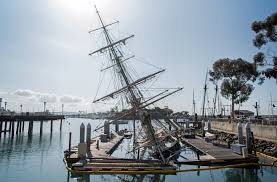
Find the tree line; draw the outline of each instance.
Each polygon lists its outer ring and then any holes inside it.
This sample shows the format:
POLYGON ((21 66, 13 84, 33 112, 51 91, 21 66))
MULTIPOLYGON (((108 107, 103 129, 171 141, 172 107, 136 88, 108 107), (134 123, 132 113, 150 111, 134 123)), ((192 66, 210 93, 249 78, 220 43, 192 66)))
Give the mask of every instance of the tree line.
POLYGON ((254 89, 253 83, 257 81, 259 85, 263 84, 265 79, 275 79, 277 83, 277 51, 276 47, 277 37, 276 27, 277 23, 277 11, 269 16, 265 19, 260 21, 254 21, 251 26, 251 30, 255 32, 255 36, 253 40, 253 45, 258 49, 257 53, 253 57, 253 61, 247 61, 241 58, 233 59, 227 58, 223 58, 218 60, 213 63, 213 67, 209 72, 210 80, 215 84, 220 86, 220 91, 222 96, 227 99, 231 101, 231 116, 234 117, 234 108, 235 104, 239 104, 244 102, 248 100, 250 96, 254 89))

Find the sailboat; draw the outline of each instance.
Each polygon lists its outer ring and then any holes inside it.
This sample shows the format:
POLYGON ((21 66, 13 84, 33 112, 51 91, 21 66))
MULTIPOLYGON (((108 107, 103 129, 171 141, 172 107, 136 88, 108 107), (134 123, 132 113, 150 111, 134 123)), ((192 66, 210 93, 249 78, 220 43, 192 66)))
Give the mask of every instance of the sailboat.
MULTIPOLYGON (((128 109, 121 115, 110 119, 108 122, 113 123, 127 116, 133 116, 138 118, 140 129, 136 128, 135 119, 133 122, 133 151, 139 159, 143 158, 146 151, 150 151, 149 153, 153 158, 157 158, 166 163, 174 157, 180 148, 180 144, 178 138, 183 128, 176 122, 168 118, 164 121, 152 117, 151 113, 148 112, 148 108, 152 106, 159 101, 182 90, 182 88, 166 89, 150 97, 145 96, 145 90, 142 91, 141 86, 153 79, 165 71, 165 69, 160 69, 157 71, 148 75, 136 78, 130 73, 131 71, 128 67, 128 61, 135 57, 133 56, 127 57, 124 53, 123 47, 126 46, 127 41, 135 36, 134 35, 130 35, 121 39, 115 40, 108 28, 113 25, 119 23, 118 21, 109 24, 105 24, 95 5, 96 12, 100 22, 100 27, 88 32, 93 33, 97 31, 101 31, 106 45, 88 54, 91 56, 97 54, 103 54, 107 56, 108 67, 102 69, 102 71, 111 71, 120 84, 120 88, 104 96, 95 99, 93 103, 105 102, 109 99, 115 99, 119 97, 123 98, 124 102, 128 105, 128 109), (168 128, 169 125, 175 129, 171 131, 168 128)), ((94 130, 96 131, 104 127, 102 125, 94 130)))

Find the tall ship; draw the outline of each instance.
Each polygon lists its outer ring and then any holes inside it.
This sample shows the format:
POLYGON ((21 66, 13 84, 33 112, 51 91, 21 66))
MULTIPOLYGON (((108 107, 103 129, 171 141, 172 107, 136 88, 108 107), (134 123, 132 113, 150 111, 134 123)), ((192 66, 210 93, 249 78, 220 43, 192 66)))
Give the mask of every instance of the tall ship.
MULTIPOLYGON (((93 103, 105 102, 110 99, 118 99, 122 105, 126 106, 123 113, 107 121, 111 124, 129 116, 133 116, 134 119, 133 124, 133 154, 138 159, 142 159, 146 156, 151 156, 160 160, 165 163, 175 158, 181 147, 178 138, 183 128, 175 121, 174 121, 167 116, 163 116, 165 119, 154 118, 148 111, 152 107, 159 101, 183 89, 181 88, 160 89, 159 93, 149 97, 150 93, 151 87, 145 88, 143 86, 165 71, 165 69, 159 69, 155 72, 144 76, 139 76, 133 73, 136 73, 135 69, 130 69, 129 62, 135 57, 134 55, 126 56, 125 49, 127 41, 135 36, 131 35, 114 41, 114 37, 110 32, 108 28, 119 22, 114 22, 109 24, 105 24, 96 7, 95 8, 101 27, 88 32, 93 33, 100 30, 106 45, 88 54, 91 56, 97 54, 104 54, 106 58, 106 67, 100 70, 105 72, 109 71, 113 76, 114 88, 118 88, 118 89, 104 96, 95 99, 93 103), (135 121, 136 117, 140 121, 137 125, 135 121)), ((95 131, 96 131, 104 127, 103 126, 99 126, 95 131)))

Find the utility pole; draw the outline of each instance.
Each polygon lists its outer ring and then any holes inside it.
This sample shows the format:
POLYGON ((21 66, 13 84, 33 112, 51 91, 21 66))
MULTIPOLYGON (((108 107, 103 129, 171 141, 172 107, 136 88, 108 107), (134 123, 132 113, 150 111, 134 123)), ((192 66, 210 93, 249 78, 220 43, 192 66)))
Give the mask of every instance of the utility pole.
POLYGON ((64 104, 62 104, 62 115, 64 115, 64 104))
POLYGON ((23 106, 23 105, 21 103, 20 107, 20 111, 22 115, 23 109, 22 110, 23 106))
POLYGON ((254 107, 256 110, 256 116, 258 119, 259 113, 258 114, 259 107, 258 102, 256 102, 254 106, 254 107))

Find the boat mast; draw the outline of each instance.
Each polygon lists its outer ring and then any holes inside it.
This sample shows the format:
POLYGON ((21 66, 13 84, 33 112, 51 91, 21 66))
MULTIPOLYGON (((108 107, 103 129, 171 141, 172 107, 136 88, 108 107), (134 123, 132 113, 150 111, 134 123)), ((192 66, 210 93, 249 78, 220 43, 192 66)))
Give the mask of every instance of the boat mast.
POLYGON ((205 103, 206 99, 207 85, 207 81, 208 71, 207 71, 205 80, 204 91, 203 105, 202 110, 202 116, 204 120, 205 110, 205 103))
MULTIPOLYGON (((119 70, 120 75, 122 76, 127 88, 131 95, 131 104, 133 108, 139 115, 141 121, 143 126, 146 131, 146 135, 150 136, 150 138, 155 144, 155 146, 159 153, 161 157, 163 162, 166 162, 161 150, 160 146, 156 138, 154 133, 154 129, 151 123, 151 121, 150 114, 146 111, 141 108, 140 107, 141 103, 139 98, 137 97, 129 80, 125 71, 126 70, 122 64, 121 63, 120 58, 117 54, 115 45, 122 42, 125 43, 125 40, 133 36, 128 37, 119 41, 115 42, 112 41, 108 31, 107 30, 97 9, 95 5, 96 12, 98 16, 102 26, 102 28, 104 31, 105 37, 108 45, 107 46, 96 51, 95 51, 89 55, 91 55, 97 52, 101 52, 105 49, 109 50, 111 54, 110 55, 111 60, 115 60, 115 62, 119 70), (113 57, 111 55, 112 53, 113 57)), ((139 89, 138 91, 137 89, 138 93, 140 93, 139 89)))
POLYGON ((218 86, 216 83, 215 92, 214 105, 213 112, 213 116, 215 116, 216 112, 217 96, 218 92, 218 86))
POLYGON ((194 88, 193 90, 193 118, 195 115, 195 103, 194 92, 194 88))
MULTIPOLYGON (((102 26, 108 45, 110 45, 110 50, 113 55, 115 62, 116 60, 116 65, 118 66, 120 73, 122 76, 127 86, 132 98, 132 102, 133 107, 137 108, 139 105, 138 99, 136 97, 133 91, 130 86, 130 82, 125 72, 122 64, 121 64, 119 56, 117 54, 112 41, 108 32, 96 7, 95 5, 96 12, 98 16, 102 26)), ((112 60, 112 57, 111 58, 112 60)))

